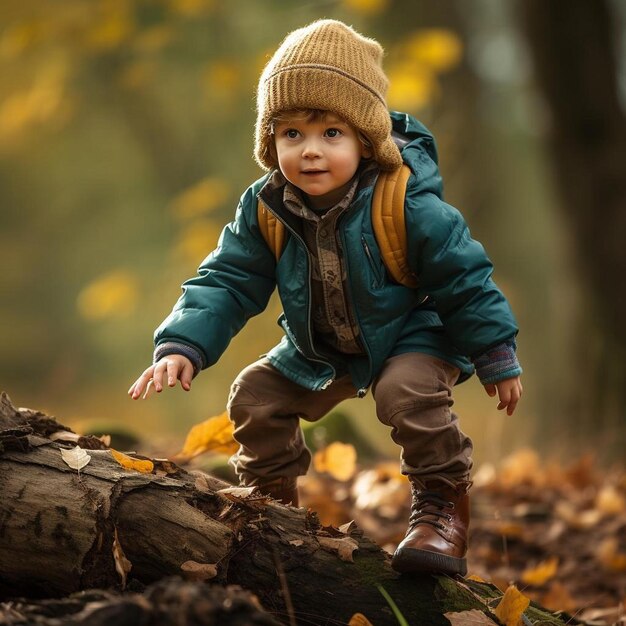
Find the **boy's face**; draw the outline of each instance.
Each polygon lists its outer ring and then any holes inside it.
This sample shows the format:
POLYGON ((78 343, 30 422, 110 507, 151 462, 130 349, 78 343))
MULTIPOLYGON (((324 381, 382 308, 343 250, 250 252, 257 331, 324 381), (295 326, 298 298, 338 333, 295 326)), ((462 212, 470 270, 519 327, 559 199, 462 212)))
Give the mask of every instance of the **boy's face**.
POLYGON ((329 208, 341 200, 347 192, 362 157, 370 156, 359 139, 356 130, 331 112, 321 118, 307 118, 305 114, 276 122, 274 129, 275 146, 280 169, 286 179, 303 192, 312 209, 329 208))

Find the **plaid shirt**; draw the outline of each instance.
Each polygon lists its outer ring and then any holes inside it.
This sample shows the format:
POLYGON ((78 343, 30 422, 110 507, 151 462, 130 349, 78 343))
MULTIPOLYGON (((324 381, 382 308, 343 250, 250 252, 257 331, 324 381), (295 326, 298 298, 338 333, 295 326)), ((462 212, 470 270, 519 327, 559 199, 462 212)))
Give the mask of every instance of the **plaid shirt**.
POLYGON ((371 164, 367 164, 357 172, 348 191, 341 201, 332 207, 323 211, 315 211, 307 206, 299 190, 290 183, 277 170, 269 183, 276 188, 284 184, 283 203, 285 208, 302 220, 303 237, 311 259, 312 323, 317 342, 333 350, 346 354, 366 354, 360 339, 360 331, 353 311, 347 295, 347 274, 337 230, 337 221, 348 210, 358 189, 376 168, 371 164))

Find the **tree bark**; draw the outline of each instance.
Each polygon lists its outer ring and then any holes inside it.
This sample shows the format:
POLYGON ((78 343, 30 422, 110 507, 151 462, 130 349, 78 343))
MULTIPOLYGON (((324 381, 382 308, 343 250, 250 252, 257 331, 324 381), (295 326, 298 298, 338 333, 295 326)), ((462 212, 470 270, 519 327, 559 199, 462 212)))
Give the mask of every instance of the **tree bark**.
POLYGON ((614 20, 607 0, 524 0, 518 4, 535 69, 536 82, 545 101, 548 118, 548 145, 563 216, 572 236, 574 261, 584 292, 580 299, 580 310, 574 313, 580 324, 574 338, 577 348, 572 359, 576 364, 574 374, 568 387, 559 394, 557 415, 563 414, 562 421, 557 420, 555 432, 578 432, 581 443, 606 438, 604 450, 612 448, 621 457, 626 438, 623 389, 626 382, 626 292, 622 287, 626 273, 624 246, 626 225, 626 119, 619 95, 614 20))
MULTIPOLYGON (((375 626, 398 623, 378 586, 388 593, 410 625, 449 625, 445 613, 478 610, 494 621, 491 603, 501 594, 490 585, 441 576, 400 577, 390 569, 390 557, 353 525, 343 530, 321 526, 314 512, 283 506, 265 497, 228 492, 228 485, 205 474, 188 472, 169 462, 156 460, 151 474, 123 468, 99 440, 92 437, 78 440, 92 459, 80 470, 72 469, 63 461, 60 450, 77 445, 50 440, 56 430, 67 436, 67 429, 41 413, 13 407, 4 393, 0 399, 0 594, 5 597, 58 597, 94 587, 121 589, 128 579, 131 586, 153 584, 149 595, 109 598, 109 605, 133 605, 133 612, 144 611, 134 624, 168 623, 157 619, 165 590, 181 604, 196 596, 207 604, 210 588, 237 585, 253 592, 273 619, 290 624, 346 624, 355 613, 363 613, 375 626), (166 584, 162 579, 179 575, 204 582, 166 584)), ((533 607, 529 611, 544 624, 564 624, 559 618, 533 607)), ((92 624, 121 623, 117 617, 106 622, 101 611, 92 624)), ((23 602, 4 606, 5 611, 25 611, 23 602)), ((0 623, 13 623, 0 612, 0 623)), ((182 619, 176 623, 201 623, 182 619)))

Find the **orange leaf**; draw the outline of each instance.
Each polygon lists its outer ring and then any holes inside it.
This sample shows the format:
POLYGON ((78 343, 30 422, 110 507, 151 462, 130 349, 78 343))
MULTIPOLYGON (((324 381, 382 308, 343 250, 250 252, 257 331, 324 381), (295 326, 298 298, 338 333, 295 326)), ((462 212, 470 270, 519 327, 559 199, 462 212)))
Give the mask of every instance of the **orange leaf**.
POLYGON ((521 622, 521 617, 523 613, 530 604, 530 599, 522 594, 514 585, 510 585, 507 589, 501 601, 495 609, 495 613, 499 620, 506 626, 518 626, 521 622))
POLYGON ((317 472, 327 472, 332 475, 335 479, 342 481, 347 481, 353 476, 356 470, 356 451, 353 445, 339 442, 334 442, 322 450, 318 451, 314 457, 314 466, 317 472))
POLYGON ((611 572, 626 572, 626 553, 620 552, 617 538, 607 538, 601 542, 597 549, 597 558, 605 569, 611 572))
POLYGON ((234 427, 226 412, 220 415, 212 417, 192 427, 188 433, 182 449, 175 457, 178 462, 186 462, 202 453, 210 451, 216 453, 233 454, 238 450, 238 445, 233 438, 234 427))
POLYGON ((355 613, 351 618, 347 626, 373 626, 371 622, 363 615, 360 613, 355 613))
POLYGON ((541 586, 554 577, 557 572, 559 561, 557 557, 551 557, 551 558, 538 564, 536 567, 526 569, 522 574, 521 580, 526 584, 536 586, 541 586))
POLYGON ((135 459, 113 449, 109 449, 113 457, 120 465, 126 469, 134 470, 143 473, 151 473, 154 468, 154 464, 149 460, 135 459))

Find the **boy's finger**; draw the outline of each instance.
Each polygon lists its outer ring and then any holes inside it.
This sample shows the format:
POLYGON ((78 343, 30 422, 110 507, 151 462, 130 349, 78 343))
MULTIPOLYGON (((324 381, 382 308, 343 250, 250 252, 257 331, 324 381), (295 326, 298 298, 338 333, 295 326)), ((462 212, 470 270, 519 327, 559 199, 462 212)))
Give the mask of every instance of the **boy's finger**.
POLYGON ((145 393, 143 395, 143 399, 145 400, 149 398, 152 394, 154 391, 156 387, 153 379, 150 379, 147 386, 146 387, 145 393))
POLYGON ((163 362, 159 362, 155 368, 151 379, 154 385, 154 390, 159 394, 162 390, 163 386, 166 375, 166 369, 167 365, 163 362))
POLYGON ((171 360, 167 360, 167 383, 169 387, 174 387, 178 378, 179 374, 179 365, 177 361, 171 360))
POLYGON ((181 386, 187 391, 189 391, 191 387, 191 383, 193 376, 193 367, 190 363, 186 363, 184 367, 180 376, 181 386))
POLYGON ((484 387, 488 395, 492 397, 496 394, 496 386, 493 384, 488 384, 484 386, 484 387))

